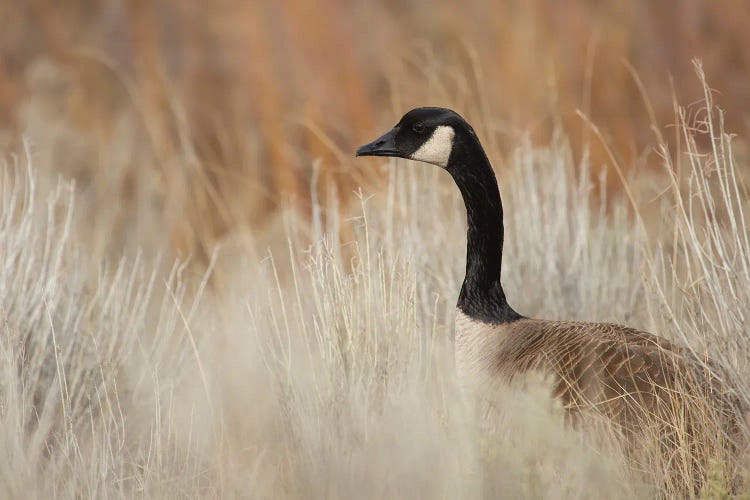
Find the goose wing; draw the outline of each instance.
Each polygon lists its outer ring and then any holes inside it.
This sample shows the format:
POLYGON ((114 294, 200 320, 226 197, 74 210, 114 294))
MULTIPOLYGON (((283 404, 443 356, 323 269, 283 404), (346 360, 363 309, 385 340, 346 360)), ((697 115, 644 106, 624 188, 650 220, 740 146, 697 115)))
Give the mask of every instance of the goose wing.
POLYGON ((701 396, 718 403, 720 407, 731 406, 726 380, 720 367, 707 358, 701 359, 690 350, 660 337, 631 328, 605 323, 559 322, 530 320, 518 323, 517 343, 506 350, 504 362, 512 361, 521 372, 527 369, 546 369, 556 375, 555 393, 569 409, 596 406, 611 415, 629 419, 635 414, 658 413, 676 410, 675 404, 685 404, 701 396))

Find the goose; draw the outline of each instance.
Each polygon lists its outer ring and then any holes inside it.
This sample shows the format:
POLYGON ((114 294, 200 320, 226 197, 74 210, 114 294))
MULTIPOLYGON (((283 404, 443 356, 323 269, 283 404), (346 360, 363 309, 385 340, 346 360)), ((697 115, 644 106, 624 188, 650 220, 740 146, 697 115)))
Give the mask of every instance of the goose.
MULTIPOLYGON (((503 209, 497 181, 492 166, 473 128, 456 112, 445 108, 426 107, 413 109, 404 115, 395 127, 374 141, 357 149, 356 156, 398 157, 436 165, 451 175, 464 201, 467 219, 467 241, 465 275, 456 306, 454 349, 455 365, 460 381, 472 388, 491 388, 530 371, 540 371, 552 377, 555 395, 570 412, 593 410, 613 421, 628 433, 638 431, 648 422, 657 422, 673 430, 681 425, 688 426, 687 432, 697 432, 700 416, 675 423, 675 414, 694 412, 690 402, 699 397, 724 421, 728 436, 744 425, 745 409, 717 363, 665 338, 617 324, 533 319, 520 314, 509 303, 500 280, 504 238, 503 209)), ((672 435, 672 447, 677 446, 678 436, 672 435)), ((660 429, 665 437, 669 430, 660 429)))

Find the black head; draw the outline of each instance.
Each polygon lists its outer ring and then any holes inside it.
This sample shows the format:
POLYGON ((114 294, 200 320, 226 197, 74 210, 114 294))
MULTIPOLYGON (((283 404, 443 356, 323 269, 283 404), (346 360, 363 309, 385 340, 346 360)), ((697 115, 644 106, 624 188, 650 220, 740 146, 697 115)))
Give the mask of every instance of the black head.
POLYGON ((394 128, 376 140, 357 149, 356 156, 388 156, 405 158, 434 164, 446 168, 456 139, 471 129, 461 116, 449 109, 432 107, 414 108, 405 115, 394 128))

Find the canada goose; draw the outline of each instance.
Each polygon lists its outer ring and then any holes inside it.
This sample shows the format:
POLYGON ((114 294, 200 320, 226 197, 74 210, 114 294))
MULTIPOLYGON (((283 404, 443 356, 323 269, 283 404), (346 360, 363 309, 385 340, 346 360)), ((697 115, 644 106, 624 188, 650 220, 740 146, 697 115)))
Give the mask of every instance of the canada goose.
POLYGON ((394 128, 378 139, 357 149, 356 155, 398 157, 434 164, 446 170, 457 184, 464 201, 467 215, 467 243, 465 276, 458 299, 455 327, 455 362, 460 378, 475 387, 491 387, 499 380, 510 381, 516 374, 538 369, 553 376, 556 395, 567 409, 594 408, 626 430, 639 430, 643 416, 657 416, 656 420, 664 423, 669 412, 677 412, 700 394, 733 430, 742 424, 743 412, 738 398, 722 375, 721 367, 707 359, 700 359, 688 349, 657 336, 615 324, 541 320, 524 317, 508 304, 500 279, 504 234, 501 198, 493 169, 472 127, 454 111, 441 108, 417 108, 408 112, 394 128))

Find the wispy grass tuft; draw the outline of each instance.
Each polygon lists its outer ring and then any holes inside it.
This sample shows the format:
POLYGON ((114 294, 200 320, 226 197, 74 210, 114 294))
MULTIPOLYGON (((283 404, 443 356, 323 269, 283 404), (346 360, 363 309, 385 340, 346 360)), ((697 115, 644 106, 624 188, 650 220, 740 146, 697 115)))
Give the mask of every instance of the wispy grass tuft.
MULTIPOLYGON (((214 252, 217 273, 194 277, 183 263, 167 270, 139 259, 107 262, 90 259, 72 224, 74 190, 65 184, 39 194, 29 156, 4 166, 0 202, 0 455, 0 497, 229 497, 342 498, 361 497, 452 498, 507 497, 566 498, 637 497, 686 491, 684 484, 662 480, 670 467, 651 454, 635 464, 606 430, 596 433, 567 425, 561 408, 549 397, 547 381, 534 379, 503 392, 489 413, 464 398, 454 374, 451 343, 454 306, 463 270, 465 221, 460 198, 447 175, 437 169, 398 161, 387 164, 388 183, 380 193, 358 193, 359 204, 347 210, 336 207, 335 189, 313 187, 313 220, 300 219, 292 210, 275 223, 284 244, 247 262, 241 254, 255 255, 239 238, 214 252)), ((739 399, 747 400, 749 376, 746 311, 750 298, 750 251, 745 213, 748 197, 742 181, 748 166, 738 163, 715 111, 704 120, 713 142, 709 152, 700 150, 685 119, 682 163, 666 163, 667 175, 655 180, 670 190, 657 201, 663 211, 656 223, 640 224, 628 200, 604 197, 603 178, 593 179, 586 161, 576 164, 565 138, 558 134, 548 147, 520 146, 499 175, 506 214, 505 289, 514 308, 534 317, 618 322, 676 339, 725 363, 739 399)), ((730 490, 747 466, 717 452, 706 476, 706 496, 730 490)))

